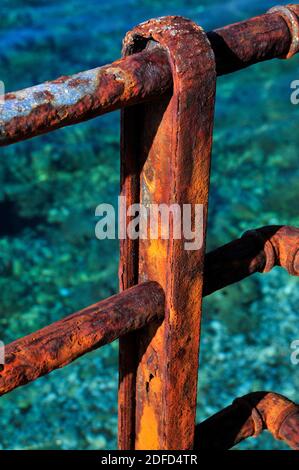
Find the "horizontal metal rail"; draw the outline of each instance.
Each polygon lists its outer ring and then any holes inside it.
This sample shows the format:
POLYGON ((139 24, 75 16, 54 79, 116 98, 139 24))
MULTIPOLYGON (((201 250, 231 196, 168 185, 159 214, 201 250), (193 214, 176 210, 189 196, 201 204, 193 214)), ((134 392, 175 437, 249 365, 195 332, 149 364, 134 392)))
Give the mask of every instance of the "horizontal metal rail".
MULTIPOLYGON (((164 292, 157 282, 146 282, 126 290, 118 294, 84 309, 31 334, 15 341, 5 347, 5 363, 0 373, 0 396, 16 388, 32 381, 58 368, 63 367, 76 359, 92 350, 105 345, 128 333, 136 330, 155 320, 164 318, 164 292)), ((205 261, 204 286, 204 296, 208 295, 224 287, 240 280, 256 272, 263 272, 268 271, 274 266, 281 266, 287 269, 290 274, 299 275, 299 229, 285 226, 269 226, 254 231, 248 232, 242 237, 206 255, 205 261)))
MULTIPOLYGON (((172 87, 172 74, 166 50, 158 46, 147 48, 147 49, 104 66, 70 76, 64 76, 49 82, 6 95, 4 103, 0 105, 0 146, 4 146, 42 134, 66 126, 90 119, 105 113, 154 98, 163 94, 172 87)), ((288 22, 280 12, 273 12, 208 32, 207 35, 215 55, 218 76, 233 72, 259 62, 288 55, 294 41, 292 26, 294 22, 288 22)), ((299 15, 299 5, 292 5, 288 7, 295 14, 296 22, 299 15)))
POLYGON ((283 396, 272 392, 254 392, 240 398, 234 400, 233 404, 222 410, 196 426, 195 443, 194 448, 197 450, 226 450, 231 448, 248 437, 256 437, 264 430, 268 430, 277 440, 282 440, 289 446, 295 450, 299 450, 299 406, 283 396))

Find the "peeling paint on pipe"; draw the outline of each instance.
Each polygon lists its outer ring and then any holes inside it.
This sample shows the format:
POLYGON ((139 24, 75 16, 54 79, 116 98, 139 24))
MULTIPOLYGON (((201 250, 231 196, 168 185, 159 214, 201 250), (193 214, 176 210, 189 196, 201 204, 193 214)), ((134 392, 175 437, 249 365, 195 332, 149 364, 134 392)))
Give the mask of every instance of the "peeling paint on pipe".
POLYGON ((127 58, 118 60, 112 64, 76 74, 68 77, 64 77, 13 93, 6 93, 4 103, 0 105, 0 147, 63 127, 90 119, 122 107, 131 105, 145 99, 149 99, 164 94, 166 90, 171 89, 172 83, 171 70, 164 52, 159 46, 151 50, 127 58))
MULTIPOLYGON (((0 146, 4 146, 83 121, 115 110, 151 99, 172 89, 172 75, 167 52, 158 46, 116 61, 111 64, 71 76, 67 76, 13 93, 6 94, 4 104, 0 105, 0 146)), ((279 12, 273 12, 208 32, 207 35, 215 55, 217 75, 227 74, 259 62, 287 55, 292 41, 291 33, 288 25, 279 12)), ((299 5, 290 5, 292 12, 299 17, 299 5)))

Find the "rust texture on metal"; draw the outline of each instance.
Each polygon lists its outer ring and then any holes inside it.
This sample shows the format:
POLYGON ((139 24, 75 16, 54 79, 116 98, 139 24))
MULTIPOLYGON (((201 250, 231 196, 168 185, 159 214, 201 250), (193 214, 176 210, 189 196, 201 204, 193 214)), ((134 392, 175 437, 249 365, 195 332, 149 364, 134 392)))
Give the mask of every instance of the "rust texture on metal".
MULTIPOLYGON (((290 29, 288 24, 280 12, 273 12, 262 15, 237 23, 220 28, 208 33, 208 37, 212 45, 216 57, 217 73, 219 75, 230 73, 244 68, 256 63, 286 56, 290 51, 293 41, 293 28, 290 29)), ((298 19, 299 16, 299 4, 287 5, 298 19)))
MULTIPOLYGON (((145 325, 157 318, 163 319, 164 313, 164 295, 162 290, 155 282, 147 282, 85 309, 15 342, 7 346, 6 363, 11 365, 0 372, 0 394, 6 393, 17 386, 23 384, 23 377, 26 383, 57 368, 67 364, 91 349, 97 348, 145 325), (38 354, 40 346, 46 347, 46 351, 50 351, 49 344, 51 344, 51 362, 47 367, 39 361, 45 361, 43 354, 38 354), (13 354, 17 361, 11 360, 13 354), (28 347, 28 355, 24 350, 28 347), (63 348, 64 340, 67 347, 63 348), (38 349, 32 346, 38 344, 38 349), (76 333, 77 327, 81 332, 76 333), (22 362, 18 359, 22 356, 22 362), (84 323, 84 334, 82 327, 84 323)), ((243 237, 224 246, 206 255, 205 260, 203 295, 208 295, 221 288, 256 272, 263 272, 268 264, 268 269, 274 265, 285 267, 291 274, 299 275, 298 253, 299 249, 299 229, 285 226, 270 226, 246 233, 243 237), (269 249, 265 250, 265 243, 269 243, 269 249), (252 236, 253 232, 260 235, 252 236)))
POLYGON ((298 17, 296 13, 296 9, 294 5, 289 5, 283 6, 279 5, 272 8, 267 13, 272 13, 279 14, 284 20, 288 26, 290 33, 292 39, 290 45, 288 52, 284 54, 281 58, 288 59, 295 55, 299 50, 299 22, 298 17))
POLYGON ((224 450, 229 449, 248 437, 256 437, 264 430, 268 430, 273 436, 276 439, 282 440, 292 448, 299 451, 299 406, 283 396, 272 392, 254 392, 234 400, 233 404, 222 410, 196 426, 196 431, 194 445, 194 449, 199 450, 224 450))
POLYGON ((84 121, 144 99, 149 99, 161 94, 171 87, 171 74, 168 63, 163 52, 158 47, 154 50, 148 51, 123 59, 118 60, 109 65, 82 72, 72 76, 65 76, 49 82, 11 94, 7 94, 4 99, 4 103, 0 105, 0 146, 6 145, 69 125, 84 121))
MULTIPOLYGON (((119 449, 228 449, 250 436, 257 436, 265 429, 294 449, 299 450, 299 406, 282 396, 271 392, 255 392, 235 400, 233 404, 195 427, 198 362, 202 297, 257 272, 267 273, 275 266, 281 266, 294 276, 299 276, 299 228, 284 226, 269 226, 247 232, 240 238, 204 256, 208 200, 216 76, 232 72, 262 61, 275 58, 290 58, 299 51, 299 5, 287 5, 273 8, 263 15, 206 33, 192 21, 176 16, 160 18, 142 23, 127 34, 124 41, 123 58, 111 64, 13 93, 7 93, 0 107, 0 147, 122 108, 121 194, 126 198, 127 207, 134 203, 142 203, 147 210, 153 204, 180 205, 204 205, 203 244, 200 249, 186 250, 185 239, 177 240, 173 233, 175 214, 171 217, 170 238, 165 233, 160 220, 159 238, 121 240, 119 274, 121 293, 97 303, 14 342, 5 347, 5 363, 0 370, 0 395, 70 363, 87 352, 120 338, 119 377, 119 449)), ((148 212, 147 226, 149 231, 151 225, 148 212)), ((192 213, 193 227, 196 219, 192 213)))
MULTIPOLYGON (((125 288, 137 281, 155 280, 165 289, 165 322, 153 322, 134 336, 130 349, 127 343, 121 343, 120 359, 119 410, 119 448, 124 449, 191 449, 193 444, 195 417, 199 341, 203 272, 204 246, 198 250, 186 250, 184 246, 185 240, 174 240, 171 232, 168 241, 162 232, 158 239, 139 240, 139 245, 124 241, 121 247, 120 274, 121 288, 125 288)), ((166 17, 141 24, 126 36, 124 43, 124 55, 133 54, 140 45, 151 48, 156 40, 168 53, 173 75, 173 94, 154 102, 123 111, 122 148, 122 195, 126 196, 128 204, 139 201, 148 209, 151 204, 190 204, 194 210, 195 204, 202 204, 204 208, 204 231, 206 223, 216 76, 214 55, 206 36, 201 28, 190 21, 180 17, 166 17)))
POLYGON ((156 318, 164 316, 164 293, 161 287, 155 282, 147 282, 104 300, 69 316, 29 335, 8 344, 5 348, 5 364, 1 367, 0 376, 0 396, 18 387, 34 380, 56 369, 64 366, 86 353, 113 341, 122 335, 142 327, 156 318))
MULTIPOLYGON (((172 86, 172 78, 166 53, 158 47, 152 50, 146 50, 104 66, 70 76, 61 77, 53 81, 12 93, 7 94, 4 103, 0 105, 0 147, 66 126, 80 122, 114 110, 153 98, 162 94, 172 86)), ((293 20, 287 20, 281 10, 266 14, 208 32, 207 36, 215 55, 217 75, 227 74, 265 60, 291 55, 297 51, 296 19, 299 15, 299 6, 295 4, 287 5, 293 16, 293 20)), ((142 50, 142 43, 136 47, 142 50)), ((188 36, 184 39, 188 45, 188 36)))
POLYGON ((203 295, 209 295, 215 291, 241 280, 256 272, 268 272, 275 266, 280 266, 286 269, 290 275, 299 276, 299 229, 294 227, 284 226, 268 226, 259 229, 248 231, 239 239, 233 241, 207 254, 205 258, 204 285, 203 295))

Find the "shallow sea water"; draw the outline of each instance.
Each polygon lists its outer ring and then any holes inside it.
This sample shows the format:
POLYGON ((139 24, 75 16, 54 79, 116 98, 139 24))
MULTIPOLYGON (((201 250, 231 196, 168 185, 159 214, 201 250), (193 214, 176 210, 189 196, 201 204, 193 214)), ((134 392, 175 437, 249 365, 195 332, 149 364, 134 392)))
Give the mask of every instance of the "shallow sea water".
MULTIPOLYGON (((119 112, 3 149, 0 167, 0 338, 6 343, 116 292, 118 252, 117 242, 97 241, 94 236, 94 209, 100 202, 115 203, 118 194, 119 162, 119 112)), ((218 79, 209 220, 208 247, 212 249, 239 236, 248 229, 270 224, 299 224, 298 189, 299 107, 290 104, 290 82, 299 78, 299 58, 288 61, 274 60, 218 79)), ((1 77, 9 92, 51 79, 108 63, 119 57, 122 37, 132 26, 151 17, 169 14, 182 14, 210 29, 263 13, 276 2, 270 1, 168 1, 104 0, 32 1, 2 0, 0 49, 1 77)), ((204 302, 198 397, 198 420, 202 420, 229 404, 236 397, 255 390, 273 390, 298 401, 299 380, 298 367, 290 363, 290 343, 299 337, 297 312, 299 297, 298 280, 277 269, 266 275, 257 275, 213 295, 204 302)), ((11 393, 0 400, 0 449, 112 449, 116 447, 117 411, 117 343, 83 357, 67 367, 11 393)), ((284 449, 284 445, 265 433, 257 439, 250 439, 240 445, 242 449, 284 449)))

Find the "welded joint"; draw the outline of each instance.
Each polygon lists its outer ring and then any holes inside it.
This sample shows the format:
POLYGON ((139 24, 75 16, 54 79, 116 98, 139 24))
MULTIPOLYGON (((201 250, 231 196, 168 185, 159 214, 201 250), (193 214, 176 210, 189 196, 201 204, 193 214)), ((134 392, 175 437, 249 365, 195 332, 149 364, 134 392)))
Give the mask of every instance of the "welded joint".
POLYGON ((250 230, 245 232, 242 237, 253 237, 260 246, 264 253, 265 261, 264 265, 258 272, 266 273, 272 270, 273 266, 280 266, 286 269, 289 274, 295 276, 299 276, 299 230, 295 228, 285 226, 280 228, 277 232, 269 236, 269 227, 265 227, 260 229, 250 230))
POLYGON ((245 232, 242 236, 242 238, 245 237, 254 237, 256 240, 263 248, 264 253, 265 257, 265 266, 258 271, 261 272, 266 273, 271 271, 276 264, 276 256, 274 248, 270 240, 265 238, 261 230, 256 229, 254 230, 250 230, 245 232))
POLYGON ((295 251, 290 251, 288 255, 287 260, 286 262, 289 274, 296 276, 298 276, 299 274, 299 248, 295 251))
POLYGON ((252 436, 253 437, 257 437, 266 428, 273 436, 276 440, 285 440, 285 436, 281 435, 281 430, 285 422, 291 418, 295 414, 299 413, 299 406, 295 403, 283 396, 272 392, 265 393, 260 400, 256 401, 256 397, 262 392, 254 392, 238 398, 233 401, 233 405, 244 407, 250 411, 250 416, 252 420, 254 430, 252 436))
POLYGON ((257 437, 261 434, 265 427, 265 425, 262 417, 257 408, 253 407, 251 403, 244 397, 238 397, 233 401, 232 405, 234 405, 246 408, 246 410, 250 412, 250 416, 252 420, 253 426, 253 432, 252 437, 257 437))
POLYGON ((281 435, 281 429, 286 420, 290 418, 293 415, 299 412, 299 406, 292 402, 289 402, 279 413, 271 415, 270 412, 267 418, 267 427, 268 431, 272 434, 275 439, 279 440, 283 440, 283 437, 281 435))
POLYGON ((296 14, 292 9, 292 5, 287 5, 285 6, 279 5, 273 7, 266 12, 270 14, 273 13, 279 14, 284 20, 288 26, 291 38, 291 42, 289 50, 286 55, 279 57, 282 59, 288 59, 294 56, 299 50, 299 20, 296 14))

